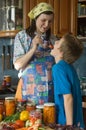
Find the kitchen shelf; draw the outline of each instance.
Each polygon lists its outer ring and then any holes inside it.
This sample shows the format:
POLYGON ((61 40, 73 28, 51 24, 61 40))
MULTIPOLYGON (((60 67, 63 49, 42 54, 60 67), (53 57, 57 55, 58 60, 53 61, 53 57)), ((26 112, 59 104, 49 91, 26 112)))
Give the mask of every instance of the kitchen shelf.
POLYGON ((78 4, 77 8, 78 10, 77 23, 77 34, 80 40, 85 41, 86 43, 86 0, 78 0, 78 4))
POLYGON ((86 2, 86 0, 78 0, 78 2, 86 2))
POLYGON ((79 18, 86 18, 86 15, 81 15, 79 16, 77 17, 79 18))
POLYGON ((86 37, 80 36, 78 36, 76 37, 82 41, 86 41, 86 37))
POLYGON ((1 39, 3 37, 15 37, 15 35, 21 30, 11 30, 7 31, 8 30, 4 31, 0 31, 0 35, 1 39))

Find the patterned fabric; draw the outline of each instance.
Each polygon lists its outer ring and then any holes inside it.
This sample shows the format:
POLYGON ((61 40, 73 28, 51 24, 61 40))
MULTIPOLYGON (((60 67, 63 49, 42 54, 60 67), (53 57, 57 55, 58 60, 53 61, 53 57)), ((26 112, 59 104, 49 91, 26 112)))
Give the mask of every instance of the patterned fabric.
POLYGON ((44 102, 53 101, 53 87, 51 75, 51 69, 53 62, 53 58, 51 56, 47 56, 40 59, 41 60, 34 61, 29 65, 28 66, 25 70, 24 72, 23 70, 22 80, 23 78, 24 87, 22 88, 23 92, 22 90, 23 94, 22 92, 23 99, 25 99, 35 103, 36 104, 44 104, 44 102))
POLYGON ((45 11, 49 11, 54 12, 52 6, 50 4, 43 2, 41 3, 40 3, 31 10, 28 14, 28 16, 32 19, 34 19, 43 12, 45 11))
MULTIPOLYGON (((32 57, 31 61, 29 61, 28 65, 24 71, 23 70, 21 78, 23 79, 22 94, 22 98, 30 101, 35 103, 36 104, 43 104, 44 102, 48 102, 48 101, 52 102, 53 100, 53 86, 51 74, 51 70, 52 66, 54 63, 54 59, 50 54, 50 48, 43 48, 43 46, 38 46, 37 50, 33 57, 32 57)), ((14 63, 16 59, 27 52, 30 49, 31 45, 31 37, 28 36, 25 32, 26 31, 22 31, 18 33, 15 38, 14 49, 14 63)), ((51 37, 54 38, 51 41, 55 41, 56 39, 55 37, 51 37)), ((44 44, 50 41, 45 41, 44 39, 44 44)), ((43 38, 45 36, 42 36, 42 40, 43 38)))

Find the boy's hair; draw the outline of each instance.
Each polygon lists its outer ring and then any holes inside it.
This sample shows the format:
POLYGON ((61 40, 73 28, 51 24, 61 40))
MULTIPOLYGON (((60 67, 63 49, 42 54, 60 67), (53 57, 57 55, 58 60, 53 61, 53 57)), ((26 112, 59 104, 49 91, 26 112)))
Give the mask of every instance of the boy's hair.
POLYGON ((66 34, 61 38, 63 38, 63 42, 62 42, 60 50, 63 52, 63 60, 64 60, 70 64, 74 63, 80 56, 82 54, 83 50, 83 43, 81 43, 81 41, 77 38, 71 34, 68 33, 66 34))

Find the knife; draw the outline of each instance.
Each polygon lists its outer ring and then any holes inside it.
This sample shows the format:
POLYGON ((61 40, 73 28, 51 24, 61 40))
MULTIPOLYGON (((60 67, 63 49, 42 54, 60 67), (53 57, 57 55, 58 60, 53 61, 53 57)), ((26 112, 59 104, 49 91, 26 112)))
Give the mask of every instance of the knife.
POLYGON ((10 45, 7 45, 7 49, 6 62, 6 68, 9 69, 11 68, 10 63, 10 57, 11 59, 10 52, 10 45))
POLYGON ((3 45, 2 48, 2 71, 6 70, 5 69, 5 45, 3 45))

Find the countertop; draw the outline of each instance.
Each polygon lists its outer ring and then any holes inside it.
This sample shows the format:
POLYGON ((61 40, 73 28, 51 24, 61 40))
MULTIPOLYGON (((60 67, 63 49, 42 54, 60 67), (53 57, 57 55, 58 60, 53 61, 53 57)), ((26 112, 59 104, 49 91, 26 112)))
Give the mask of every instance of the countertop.
MULTIPOLYGON (((9 89, 0 90, 0 99, 6 99, 4 98, 9 96, 10 97, 14 97, 15 95, 16 89, 12 88, 7 88, 9 89)), ((86 96, 86 89, 82 90, 81 89, 82 96, 86 96)))
POLYGON ((4 98, 9 96, 10 97, 14 97, 15 95, 16 89, 11 87, 8 88, 0 89, 0 99, 3 99, 1 100, 6 99, 4 98))

